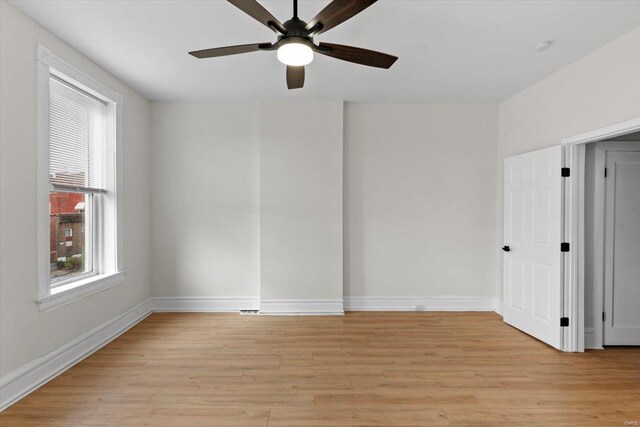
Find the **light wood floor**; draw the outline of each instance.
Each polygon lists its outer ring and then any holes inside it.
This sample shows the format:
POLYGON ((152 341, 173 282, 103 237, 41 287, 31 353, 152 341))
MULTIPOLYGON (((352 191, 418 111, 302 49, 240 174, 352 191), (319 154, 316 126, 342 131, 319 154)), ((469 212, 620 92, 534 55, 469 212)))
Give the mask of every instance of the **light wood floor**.
POLYGON ((640 348, 619 348, 576 354, 561 353, 508 326, 495 313, 350 313, 343 317, 274 317, 227 314, 154 314, 109 345, 0 414, 1 426, 269 426, 301 426, 392 425, 547 426, 570 425, 623 426, 625 422, 640 421, 640 348))

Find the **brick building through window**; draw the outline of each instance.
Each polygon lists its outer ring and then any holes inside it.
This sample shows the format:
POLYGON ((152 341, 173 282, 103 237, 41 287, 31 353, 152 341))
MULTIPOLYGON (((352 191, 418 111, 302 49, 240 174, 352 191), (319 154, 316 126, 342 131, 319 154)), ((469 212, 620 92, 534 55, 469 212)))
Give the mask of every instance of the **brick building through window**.
MULTIPOLYGON (((50 259, 52 276, 67 274, 69 269, 76 269, 81 267, 81 263, 74 267, 64 263, 74 257, 83 260, 85 249, 85 201, 86 195, 82 193, 64 192, 50 192, 49 196, 50 212, 50 259)), ((59 179, 67 182, 74 177, 67 175, 56 177, 59 179)), ((75 177, 78 181, 83 177, 75 177)), ((52 176, 52 181, 57 178, 52 176)))

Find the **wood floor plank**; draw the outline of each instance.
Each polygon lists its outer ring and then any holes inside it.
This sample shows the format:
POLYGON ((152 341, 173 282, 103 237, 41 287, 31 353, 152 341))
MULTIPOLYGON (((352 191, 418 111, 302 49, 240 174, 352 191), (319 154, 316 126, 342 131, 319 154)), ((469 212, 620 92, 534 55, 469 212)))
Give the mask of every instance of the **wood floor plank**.
POLYGON ((152 315, 114 341, 0 414, 1 426, 271 426, 490 426, 525 425, 529 426, 622 425, 626 422, 640 421, 640 348, 618 348, 575 354, 559 352, 503 323, 495 313, 415 313, 369 312, 327 317, 241 316, 237 314, 185 313, 158 313, 152 315))

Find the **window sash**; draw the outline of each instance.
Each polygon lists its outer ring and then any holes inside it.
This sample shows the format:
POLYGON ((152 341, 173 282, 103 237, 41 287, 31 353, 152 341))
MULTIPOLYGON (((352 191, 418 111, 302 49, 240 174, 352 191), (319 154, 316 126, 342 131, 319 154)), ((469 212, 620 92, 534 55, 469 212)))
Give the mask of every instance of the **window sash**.
POLYGON ((108 103, 104 100, 90 93, 77 85, 71 83, 64 78, 59 75, 55 73, 50 73, 50 78, 51 78, 73 90, 93 100, 106 106, 108 103))
POLYGON ((92 95, 79 86, 58 75, 50 73, 49 104, 49 182, 53 185, 62 185, 70 187, 93 189, 105 189, 111 187, 109 180, 113 146, 109 137, 109 128, 112 124, 112 110, 107 102, 92 95))
POLYGON ((105 269, 100 262, 101 245, 106 244, 102 231, 105 226, 97 221, 105 217, 99 212, 103 205, 95 196, 106 193, 110 174, 109 167, 114 165, 112 147, 108 127, 113 124, 112 120, 113 108, 109 108, 109 103, 93 95, 63 76, 50 70, 49 103, 49 193, 68 193, 83 194, 85 202, 83 221, 82 247, 83 271, 57 277, 50 274, 49 285, 51 290, 95 276, 105 269), (56 139, 52 139, 55 131, 56 139), (55 116, 55 126, 53 120, 55 116))
MULTIPOLYGON (((84 236, 85 240, 84 244, 85 250, 83 255, 84 259, 84 264, 90 268, 89 271, 56 280, 52 277, 49 278, 49 286, 52 289, 94 276, 100 274, 100 265, 96 264, 99 257, 100 245, 104 240, 100 233, 98 220, 99 216, 99 203, 96 196, 91 193, 84 193, 89 195, 89 199, 85 202, 84 225, 84 236)), ((51 190, 50 194, 55 191, 51 190)), ((50 227, 48 232, 51 233, 50 227)))
POLYGON ((50 286, 52 290, 61 286, 91 277, 99 275, 95 269, 92 270, 85 273, 75 275, 72 277, 67 278, 58 280, 51 280, 50 286))
POLYGON ((51 191, 64 192, 72 193, 95 194, 103 194, 107 193, 107 190, 99 188, 84 187, 76 186, 71 186, 59 184, 50 184, 51 191))

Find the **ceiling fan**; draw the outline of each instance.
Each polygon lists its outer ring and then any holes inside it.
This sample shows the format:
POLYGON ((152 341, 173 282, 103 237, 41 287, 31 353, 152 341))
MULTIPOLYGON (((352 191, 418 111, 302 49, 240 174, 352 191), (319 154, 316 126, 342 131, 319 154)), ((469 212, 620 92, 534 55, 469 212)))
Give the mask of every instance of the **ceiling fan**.
POLYGON ((315 45, 313 37, 331 29, 351 18, 376 2, 378 0, 334 0, 307 23, 298 18, 298 0, 293 0, 293 18, 283 24, 255 0, 226 0, 278 34, 278 40, 274 43, 267 42, 207 49, 189 52, 189 54, 197 58, 207 58, 259 51, 270 51, 277 50, 277 58, 287 66, 286 78, 288 89, 297 89, 303 87, 305 78, 305 66, 312 62, 314 56, 314 52, 338 59, 368 66, 389 69, 398 58, 391 55, 355 47, 321 42, 315 45))

